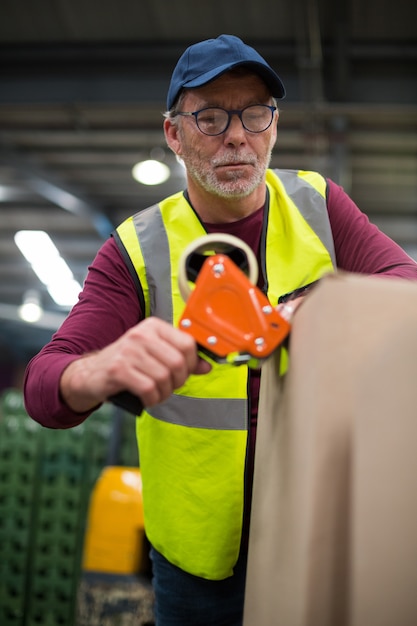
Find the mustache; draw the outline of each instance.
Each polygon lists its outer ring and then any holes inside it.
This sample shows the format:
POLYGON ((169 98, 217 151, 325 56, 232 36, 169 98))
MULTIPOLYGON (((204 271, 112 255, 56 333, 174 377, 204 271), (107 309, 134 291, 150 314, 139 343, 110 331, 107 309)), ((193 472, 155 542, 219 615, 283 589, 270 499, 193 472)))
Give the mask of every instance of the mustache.
POLYGON ((248 154, 235 153, 227 155, 221 157, 217 157, 212 159, 212 164, 214 167, 231 165, 240 164, 247 164, 254 165, 257 161, 257 156, 253 154, 248 154))

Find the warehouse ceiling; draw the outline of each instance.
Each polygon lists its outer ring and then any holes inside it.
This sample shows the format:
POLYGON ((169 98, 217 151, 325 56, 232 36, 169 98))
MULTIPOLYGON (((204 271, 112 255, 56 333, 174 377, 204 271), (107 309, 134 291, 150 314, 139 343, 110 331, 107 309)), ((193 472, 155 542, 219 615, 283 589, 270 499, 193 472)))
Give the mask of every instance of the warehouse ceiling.
POLYGON ((47 341, 68 310, 55 304, 13 242, 16 230, 40 229, 48 232, 80 284, 101 243, 125 217, 184 187, 183 169, 166 149, 162 129, 166 90, 177 58, 190 43, 224 33, 236 34, 257 48, 283 78, 288 95, 281 105, 279 134, 272 165, 278 167, 316 169, 342 184, 365 213, 417 259, 417 6, 414 0, 295 0, 289 1, 251 0, 196 2, 185 0, 2 0, 0 31, 0 349, 2 357, 26 361, 47 341), (171 179, 160 186, 144 186, 132 180, 131 169, 137 161, 150 158, 162 159, 171 169, 171 179), (29 289, 39 293, 45 314, 37 324, 19 322, 18 308, 29 289))

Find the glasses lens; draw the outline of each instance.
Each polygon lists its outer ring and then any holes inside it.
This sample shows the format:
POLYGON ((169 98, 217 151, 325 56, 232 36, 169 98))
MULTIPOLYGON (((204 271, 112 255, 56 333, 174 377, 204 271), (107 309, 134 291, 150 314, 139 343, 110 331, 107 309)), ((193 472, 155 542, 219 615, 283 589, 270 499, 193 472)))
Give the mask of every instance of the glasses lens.
POLYGON ((242 112, 241 118, 244 126, 249 132, 261 132, 267 129, 271 124, 273 117, 273 111, 267 105, 253 105, 245 108, 242 112))
POLYGON ((220 108, 207 108, 198 112, 196 119, 197 125, 200 131, 208 135, 214 135, 221 134, 227 126, 228 122, 228 115, 227 111, 220 108))
POLYGON ((197 125, 201 132, 207 135, 218 135, 223 133, 227 128, 229 121, 229 115, 238 114, 244 127, 248 131, 258 133, 267 129, 271 124, 274 112, 268 105, 251 105, 240 111, 230 111, 220 108, 214 107, 203 109, 193 114, 196 118, 197 125))

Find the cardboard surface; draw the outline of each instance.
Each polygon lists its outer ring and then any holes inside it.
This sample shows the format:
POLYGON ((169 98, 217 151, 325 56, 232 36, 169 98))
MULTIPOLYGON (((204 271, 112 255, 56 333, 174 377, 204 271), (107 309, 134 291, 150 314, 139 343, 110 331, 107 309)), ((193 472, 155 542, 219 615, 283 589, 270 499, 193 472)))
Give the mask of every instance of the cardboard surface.
POLYGON ((279 353, 263 366, 259 415, 244 626, 269 626, 273 624, 288 626, 408 626, 417 622, 417 284, 397 279, 340 274, 327 278, 308 296, 295 316, 290 342, 290 368, 285 378, 278 377, 279 353))

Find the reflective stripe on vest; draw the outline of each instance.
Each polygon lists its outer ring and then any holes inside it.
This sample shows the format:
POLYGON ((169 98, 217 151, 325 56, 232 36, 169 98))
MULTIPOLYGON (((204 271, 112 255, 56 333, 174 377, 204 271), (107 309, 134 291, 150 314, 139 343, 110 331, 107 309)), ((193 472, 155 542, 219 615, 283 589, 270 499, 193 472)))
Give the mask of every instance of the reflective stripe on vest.
POLYGON ((293 171, 279 170, 279 178, 283 183, 286 192, 305 219, 322 242, 331 257, 334 268, 336 267, 336 262, 333 238, 329 220, 323 218, 323 211, 327 215, 326 196, 326 183, 324 179, 315 172, 303 171, 299 171, 295 177, 293 171), (316 190, 316 194, 312 193, 312 187, 316 190))
MULTIPOLYGON (((172 563, 195 575, 210 579, 221 579, 231 575, 239 552, 243 513, 245 465, 248 421, 247 408, 247 368, 214 364, 211 372, 203 376, 193 376, 165 402, 144 412, 137 422, 146 529, 149 540, 172 563)), ((269 206, 265 212, 265 226, 261 246, 268 297, 274 305, 280 295, 310 282, 333 270, 334 255, 325 199, 326 182, 319 174, 311 173, 268 170, 269 206)), ((184 306, 177 284, 177 273, 180 256, 186 245, 206 231, 181 192, 127 220, 117 230, 140 280, 145 298, 147 315, 156 315, 176 325, 184 306)))
POLYGON ((189 397, 182 395, 173 394, 169 399, 162 403, 146 410, 154 418, 173 424, 196 428, 219 430, 246 430, 246 417, 242 410, 242 401, 237 399, 217 398, 205 399, 204 412, 201 412, 201 399, 189 397))

